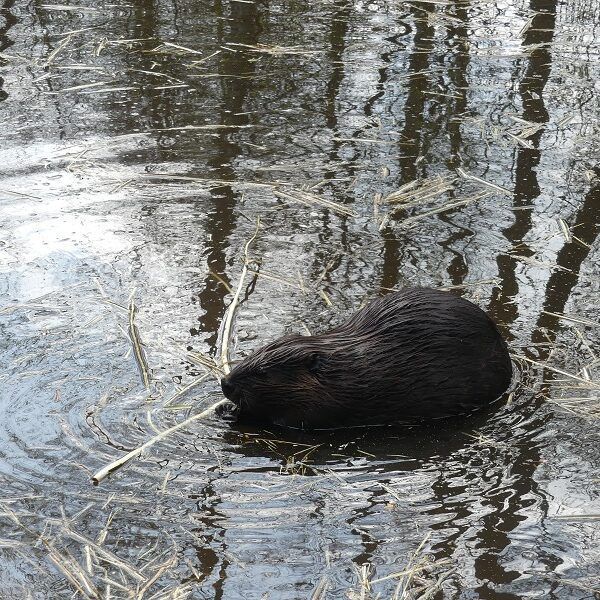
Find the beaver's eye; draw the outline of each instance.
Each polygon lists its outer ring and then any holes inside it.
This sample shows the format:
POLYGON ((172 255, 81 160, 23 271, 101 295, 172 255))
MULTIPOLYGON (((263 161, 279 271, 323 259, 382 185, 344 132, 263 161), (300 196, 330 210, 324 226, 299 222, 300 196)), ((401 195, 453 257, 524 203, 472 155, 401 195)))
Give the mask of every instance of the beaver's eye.
POLYGON ((313 352, 308 356, 307 366, 309 371, 314 374, 317 374, 321 367, 323 362, 323 356, 318 352, 313 352))

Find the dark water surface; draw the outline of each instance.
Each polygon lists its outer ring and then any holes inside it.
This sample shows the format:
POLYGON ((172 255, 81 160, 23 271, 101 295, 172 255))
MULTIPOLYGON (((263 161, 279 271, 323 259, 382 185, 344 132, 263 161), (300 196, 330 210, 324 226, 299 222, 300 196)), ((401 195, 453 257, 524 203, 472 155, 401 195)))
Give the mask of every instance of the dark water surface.
POLYGON ((3 0, 0 13, 0 598, 92 598, 338 599, 343 598, 592 598, 600 589, 600 345, 600 106, 600 1, 590 0, 289 1, 237 0, 59 4, 3 0), (368 298, 407 284, 453 287, 496 317, 521 363, 522 382, 497 408, 476 418, 424 428, 310 434, 237 428, 213 416, 167 438, 96 488, 89 483, 92 472, 222 397, 212 375, 184 394, 172 396, 207 373, 198 356, 218 356, 219 328, 240 276, 244 246, 259 216, 262 225, 250 252, 253 262, 234 331, 237 357, 284 332, 318 331, 338 322, 368 298), (129 335, 129 297, 136 305, 135 323, 144 346, 151 380, 145 389, 129 335))

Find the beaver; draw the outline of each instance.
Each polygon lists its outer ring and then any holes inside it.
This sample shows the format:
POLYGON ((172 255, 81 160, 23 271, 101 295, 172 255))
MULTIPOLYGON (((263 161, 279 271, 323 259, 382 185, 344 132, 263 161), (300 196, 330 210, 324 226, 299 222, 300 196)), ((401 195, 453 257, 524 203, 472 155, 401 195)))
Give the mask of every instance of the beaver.
POLYGON ((406 423, 457 416, 489 404, 504 393, 511 382, 512 366, 507 347, 492 320, 476 305, 449 292, 426 288, 408 288, 376 299, 350 317, 345 323, 327 332, 311 336, 289 335, 276 340, 259 349, 235 366, 221 382, 223 394, 235 404, 238 420, 309 429, 334 428, 357 425, 378 425, 402 422, 406 423))

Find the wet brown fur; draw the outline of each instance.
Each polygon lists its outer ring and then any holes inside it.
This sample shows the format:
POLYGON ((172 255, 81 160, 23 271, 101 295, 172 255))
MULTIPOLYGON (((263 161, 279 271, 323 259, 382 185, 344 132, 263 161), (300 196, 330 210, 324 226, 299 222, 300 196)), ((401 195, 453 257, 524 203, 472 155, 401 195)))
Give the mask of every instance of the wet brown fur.
POLYGON ((409 288, 377 299, 355 314, 344 324, 327 332, 309 337, 297 335, 283 337, 261 348, 237 365, 222 383, 224 394, 237 405, 239 419, 303 428, 326 428, 361 424, 382 424, 448 417, 469 412, 498 398, 510 384, 512 369, 507 347, 491 319, 478 306, 447 292, 425 288, 409 288))

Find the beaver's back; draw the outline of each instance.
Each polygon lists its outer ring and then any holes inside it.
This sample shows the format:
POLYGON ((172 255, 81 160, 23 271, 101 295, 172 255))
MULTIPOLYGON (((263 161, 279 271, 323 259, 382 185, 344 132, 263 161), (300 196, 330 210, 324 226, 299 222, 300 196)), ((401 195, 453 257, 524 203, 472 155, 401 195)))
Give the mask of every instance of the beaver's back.
POLYGON ((351 317, 346 323, 318 337, 332 350, 330 362, 324 368, 334 398, 354 412, 352 420, 358 422, 381 422, 381 416, 386 413, 390 420, 412 420, 416 418, 440 418, 464 413, 495 400, 509 387, 512 367, 507 347, 492 320, 477 305, 447 292, 425 288, 409 288, 377 299, 351 317), (339 347, 345 347, 344 352, 334 351, 339 347))

